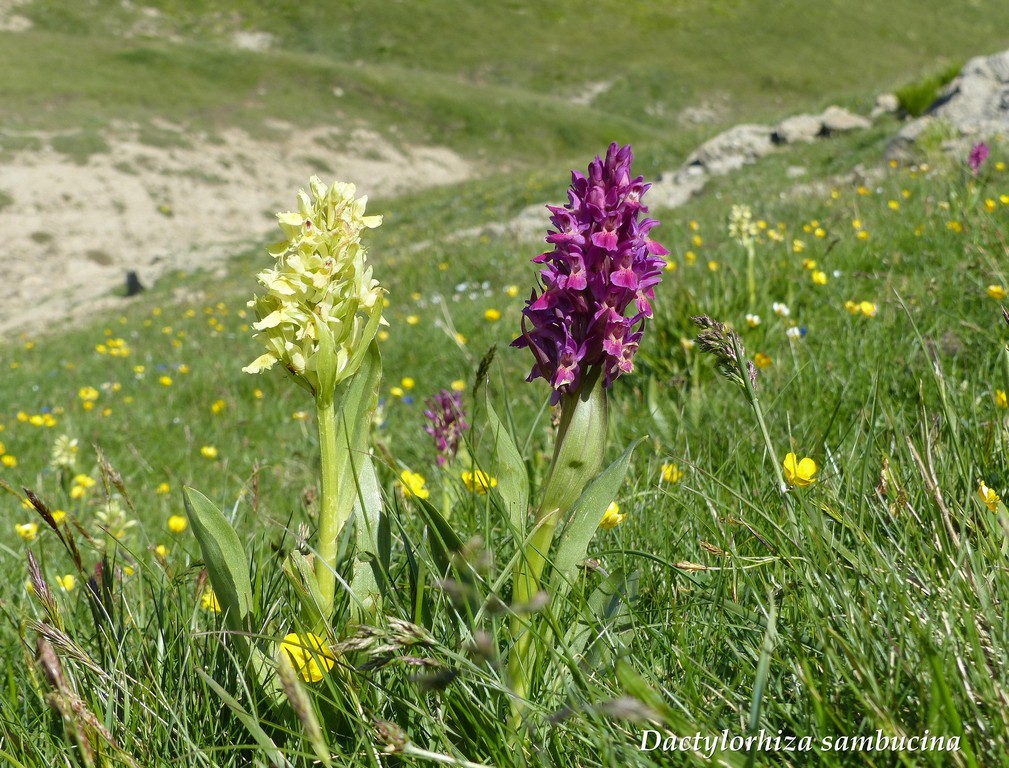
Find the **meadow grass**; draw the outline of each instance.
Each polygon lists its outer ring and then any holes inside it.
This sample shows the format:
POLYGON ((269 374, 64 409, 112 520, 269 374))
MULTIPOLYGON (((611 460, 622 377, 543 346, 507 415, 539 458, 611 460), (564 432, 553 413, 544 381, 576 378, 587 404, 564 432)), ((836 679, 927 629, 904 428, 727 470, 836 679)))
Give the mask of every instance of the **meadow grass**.
MULTIPOLYGON (((959 752, 822 752, 823 765, 992 765, 1005 755, 1005 623, 1000 607, 1009 522, 1001 502, 989 511, 977 488, 1006 489, 1006 326, 987 286, 1009 284, 1003 269, 1009 179, 999 150, 974 180, 959 161, 944 168, 869 168, 867 180, 841 175, 836 157, 879 158, 886 131, 774 155, 673 215, 654 234, 673 251, 635 375, 617 381, 612 402, 611 453, 646 434, 617 499, 626 522, 594 537, 584 577, 542 616, 553 635, 543 677, 531 690, 526 748, 512 749, 504 668, 509 563, 516 549, 498 497, 466 494, 458 476, 437 469, 421 412, 423 398, 459 379, 475 417, 469 447, 494 472, 481 404, 471 393, 477 365, 490 345, 498 345, 490 376, 497 408, 507 414, 534 483, 542 480, 552 432, 542 386, 522 384, 530 359, 510 348, 539 245, 483 236, 434 239, 431 234, 507 217, 534 199, 559 199, 564 183, 538 171, 371 205, 390 216, 371 244, 377 275, 390 290, 381 425, 374 431, 393 548, 385 604, 373 630, 345 630, 363 649, 348 653, 340 672, 311 687, 313 703, 301 715, 267 706, 248 689, 214 611, 206 610, 199 552, 190 532, 170 533, 166 520, 181 511, 181 484, 201 488, 231 516, 251 557, 262 637, 279 638, 296 626, 279 564, 313 526, 318 462, 311 402, 281 375, 252 377, 239 372, 257 354, 244 304, 266 256, 259 248, 236 259, 226 279, 181 273, 95 323, 6 345, 1 440, 18 465, 4 468, 3 480, 68 513, 82 558, 82 572, 46 526, 28 543, 12 527, 39 517, 10 496, 0 552, 4 694, 0 698, 0 755, 13 765, 88 764, 87 742, 98 765, 306 765, 325 753, 334 765, 358 764, 653 765, 676 758, 639 749, 644 728, 677 735, 767 732, 822 737, 932 734, 961 737, 959 752), (746 399, 688 341, 697 333, 689 317, 702 312, 735 325, 750 356, 766 355, 757 389, 775 454, 768 453, 746 399), (403 467, 424 474, 435 498, 450 485, 461 498, 450 519, 462 538, 449 575, 438 580, 440 544, 396 481, 403 467), (743 250, 725 234, 732 204, 748 204, 760 222, 757 301, 748 306, 743 250), (772 470, 789 450, 817 461, 816 482, 787 492, 791 524, 772 470), (58 608, 48 613, 26 588, 25 550, 34 552, 58 608), (74 469, 62 472, 50 467, 51 444, 62 433, 79 440, 74 469), (113 547, 98 521, 110 498, 132 526, 113 547), (55 648, 62 664, 62 689, 33 656, 40 634, 55 648), (133 509, 98 466, 94 444, 120 475, 133 509), (405 734, 414 753, 386 759, 379 752, 405 734), (783 171, 796 163, 811 170, 800 188, 783 171), (77 473, 97 481, 73 499, 77 473), (846 301, 871 302, 872 310, 846 310, 846 301), (69 573, 78 577, 69 591, 56 582, 69 573), (307 710, 328 725, 320 737, 307 710)), ((805 756, 763 751, 750 764, 799 764, 805 756)), ((747 765, 746 753, 719 753, 725 765, 747 765)))
POLYGON ((406 7, 399 3, 344 3, 337 13, 324 4, 235 0, 148 3, 144 7, 103 4, 101 14, 84 4, 55 0, 35 0, 18 10, 35 24, 26 32, 3 35, 0 58, 6 89, 0 115, 5 131, 0 147, 18 143, 22 131, 64 129, 99 130, 124 119, 146 127, 157 117, 212 134, 234 126, 262 135, 266 118, 280 118, 297 126, 366 125, 396 142, 445 144, 492 170, 550 162, 573 163, 619 134, 626 141, 655 145, 656 172, 667 170, 703 139, 736 121, 776 121, 785 115, 838 102, 866 113, 876 92, 916 83, 926 73, 1005 46, 1009 10, 993 0, 972 3, 951 14, 943 4, 897 0, 884 6, 866 2, 810 8, 803 2, 752 2, 594 3, 590 9, 571 0, 539 6, 522 3, 477 4, 447 0, 406 7), (231 41, 238 32, 267 32, 273 45, 266 51, 239 50, 231 41), (685 117, 692 107, 701 122, 685 117))

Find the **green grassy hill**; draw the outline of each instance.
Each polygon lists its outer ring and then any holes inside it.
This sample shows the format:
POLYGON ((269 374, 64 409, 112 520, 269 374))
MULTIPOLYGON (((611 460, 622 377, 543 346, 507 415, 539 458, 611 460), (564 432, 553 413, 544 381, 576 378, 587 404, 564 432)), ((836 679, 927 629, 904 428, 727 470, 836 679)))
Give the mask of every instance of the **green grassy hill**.
POLYGON ((0 115, 5 128, 97 127, 116 117, 141 121, 158 115, 194 124, 255 126, 268 114, 304 124, 362 120, 383 133, 396 127, 398 139, 443 144, 496 165, 537 163, 591 152, 611 138, 654 145, 658 160, 669 162, 720 126, 744 120, 770 120, 837 101, 867 111, 875 93, 897 87, 972 56, 1008 46, 1009 9, 994 1, 970 3, 952 13, 945 5, 901 0, 883 5, 866 2, 639 2, 473 3, 462 0, 417 3, 171 2, 125 5, 119 3, 36 0, 18 10, 34 22, 31 31, 5 35, 0 54, 5 94, 0 115), (235 49, 235 35, 243 32, 269 34, 270 49, 261 53, 235 49), (686 108, 704 108, 712 124, 697 126, 680 120, 686 108))

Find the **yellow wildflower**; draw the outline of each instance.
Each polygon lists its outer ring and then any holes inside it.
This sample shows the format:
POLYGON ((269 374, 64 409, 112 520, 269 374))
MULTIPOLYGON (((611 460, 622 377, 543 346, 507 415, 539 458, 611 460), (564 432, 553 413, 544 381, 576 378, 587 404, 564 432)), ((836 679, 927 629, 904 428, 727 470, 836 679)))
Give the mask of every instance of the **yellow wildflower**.
POLYGON ((684 474, 676 464, 663 463, 661 467, 661 481, 673 484, 678 483, 682 480, 684 474))
POLYGON ((450 385, 451 390, 461 392, 466 389, 466 382, 460 379, 458 380, 454 380, 450 385))
POLYGON ((313 633, 298 634, 290 632, 283 640, 280 645, 280 654, 286 654, 293 667, 306 682, 312 683, 321 681, 327 672, 332 669, 336 661, 331 651, 326 647, 323 638, 313 633))
POLYGON ((89 386, 85 386, 79 390, 78 395, 81 400, 86 401, 92 401, 97 400, 100 394, 96 388, 89 386))
POLYGON ((30 542, 36 539, 38 531, 38 524, 35 522, 24 523, 16 524, 16 531, 23 540, 30 542))
POLYGON ((812 272, 812 280, 814 284, 819 285, 825 285, 828 279, 826 273, 820 270, 817 270, 812 272))
POLYGON ((185 531, 188 526, 188 521, 186 517, 181 515, 172 515, 168 518, 167 525, 169 531, 175 534, 179 534, 185 531))
POLYGON ((1001 390, 996 390, 995 395, 995 403, 998 408, 1004 409, 1009 408, 1009 400, 1005 391, 1001 390))
POLYGON ((464 471, 461 477, 466 487, 469 492, 475 492, 480 495, 486 495, 489 489, 497 486, 497 479, 490 476, 484 471, 478 469, 474 472, 464 471))
POLYGON ((156 487, 155 492, 160 495, 166 494, 170 492, 170 485, 166 482, 162 482, 156 487))
POLYGON ((418 473, 415 473, 409 470, 403 470, 400 475, 401 481, 401 486, 406 497, 415 496, 421 499, 427 499, 430 495, 428 490, 425 487, 426 481, 424 477, 418 473))
POLYGON ((221 612, 221 606, 217 597, 213 590, 208 588, 203 594, 201 598, 201 606, 203 610, 219 613, 221 612))
POLYGON ((218 450, 215 446, 203 445, 200 450, 202 456, 210 460, 215 460, 218 456, 218 450))
POLYGON ((57 576, 55 580, 57 584, 63 591, 68 592, 72 591, 76 585, 76 577, 72 574, 68 574, 63 576, 57 576))
POLYGON ((626 517, 626 513, 620 513, 618 504, 614 501, 609 504, 601 521, 599 527, 605 529, 611 529, 622 523, 626 517))
POLYGON ((1000 498, 994 489, 992 489, 982 482, 978 490, 978 495, 988 508, 992 512, 998 511, 997 510, 1000 498))
POLYGON ((996 300, 1004 300, 1009 293, 1004 286, 992 284, 992 285, 987 286, 987 295, 996 300))
POLYGON ((805 487, 814 482, 814 476, 817 470, 817 466, 814 460, 808 457, 798 460, 795 453, 790 452, 786 455, 783 465, 786 482, 791 486, 805 487))
POLYGON ((488 308, 484 313, 484 318, 489 322, 495 322, 501 319, 501 312, 494 308, 488 308))
POLYGON ((873 302, 863 301, 859 303, 859 311, 866 317, 875 317, 878 309, 876 304, 873 302))
POLYGON ((761 352, 756 352, 753 359, 754 363, 758 368, 765 369, 771 366, 773 362, 771 357, 761 352))

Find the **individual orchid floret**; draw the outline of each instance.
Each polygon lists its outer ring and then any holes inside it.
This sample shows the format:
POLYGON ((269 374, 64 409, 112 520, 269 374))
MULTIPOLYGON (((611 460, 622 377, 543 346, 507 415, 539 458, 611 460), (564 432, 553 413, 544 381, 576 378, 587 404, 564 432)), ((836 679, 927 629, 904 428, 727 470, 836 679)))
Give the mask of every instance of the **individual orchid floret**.
POLYGON ((251 374, 270 369, 280 361, 298 381, 314 392, 331 388, 357 371, 363 355, 382 322, 383 290, 373 278, 360 237, 364 229, 380 226, 382 216, 365 216, 367 197, 356 198, 354 184, 337 182, 327 188, 315 175, 310 180, 311 196, 303 190, 298 193, 298 211, 278 214, 278 221, 286 239, 269 249, 276 260, 275 268, 262 271, 257 277, 268 293, 250 300, 260 319, 253 325, 268 351, 242 370, 251 374))
POLYGON ((619 375, 633 371, 633 357, 641 341, 645 319, 651 318, 655 286, 660 282, 667 250, 648 236, 657 221, 639 217, 648 210, 641 200, 649 187, 641 177, 631 178, 632 148, 613 143, 604 158, 596 157, 585 175, 574 170, 565 207, 549 206, 553 228, 545 240, 555 247, 532 260, 545 266, 541 271, 542 291, 534 290, 523 312, 522 333, 512 346, 529 348, 536 360, 528 379, 545 378, 554 391, 552 401, 557 402, 563 394, 577 392, 590 367, 600 367, 607 388, 619 375))
POLYGON ((463 406, 461 392, 442 389, 438 394, 426 401, 427 409, 423 412, 429 423, 423 428, 433 439, 438 453, 437 462, 440 467, 454 459, 458 451, 462 434, 469 426, 465 420, 466 414, 463 406))

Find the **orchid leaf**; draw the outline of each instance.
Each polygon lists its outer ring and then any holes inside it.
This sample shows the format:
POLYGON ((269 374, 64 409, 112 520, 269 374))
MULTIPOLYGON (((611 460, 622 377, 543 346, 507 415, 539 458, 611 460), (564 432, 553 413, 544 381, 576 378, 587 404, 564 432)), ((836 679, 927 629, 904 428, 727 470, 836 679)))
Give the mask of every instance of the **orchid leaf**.
POLYGON ((574 578, 579 564, 584 560, 589 543, 598 528, 607 508, 617 495, 626 475, 633 450, 646 438, 639 438, 627 448, 623 454, 592 481, 579 497, 572 508, 568 523, 559 536, 552 554, 553 572, 551 591, 555 598, 567 592, 574 578))
POLYGON ((250 619, 254 601, 246 554, 238 535, 223 513, 205 496, 191 487, 183 487, 183 494, 185 507, 194 535, 198 542, 211 584, 229 629, 237 633, 246 633, 250 631, 250 619))
POLYGON ((486 405, 489 425, 494 441, 494 452, 497 462, 496 471, 498 484, 497 488, 506 506, 513 534, 518 541, 524 541, 526 522, 528 518, 529 481, 525 464, 508 430, 498 417, 488 397, 486 405))

